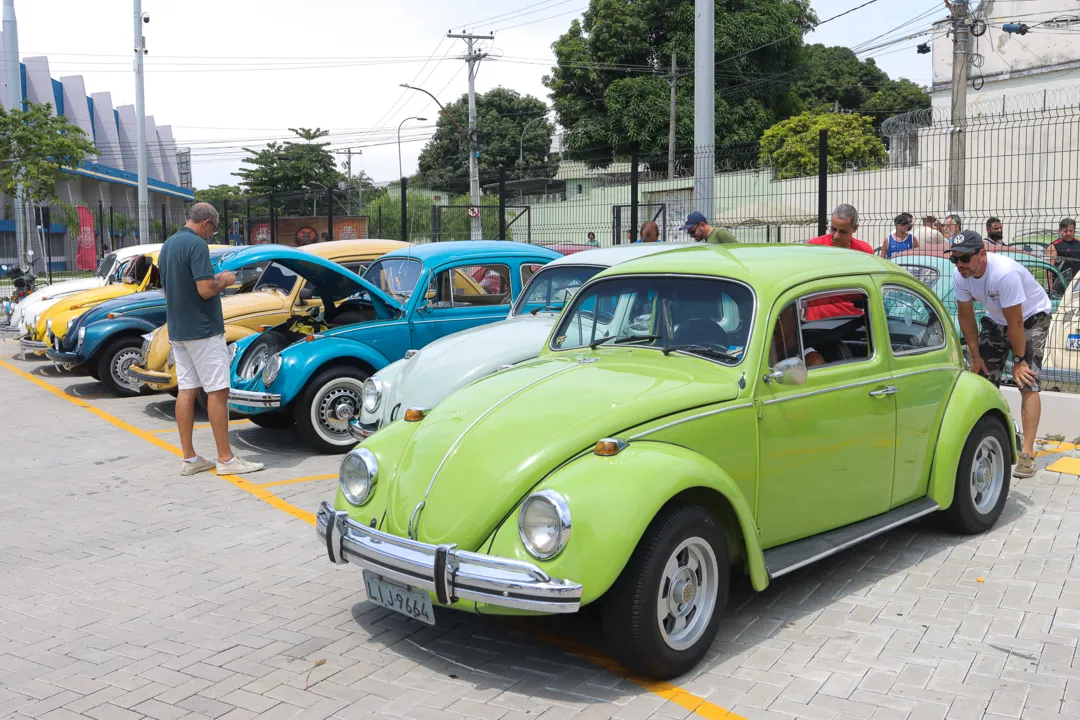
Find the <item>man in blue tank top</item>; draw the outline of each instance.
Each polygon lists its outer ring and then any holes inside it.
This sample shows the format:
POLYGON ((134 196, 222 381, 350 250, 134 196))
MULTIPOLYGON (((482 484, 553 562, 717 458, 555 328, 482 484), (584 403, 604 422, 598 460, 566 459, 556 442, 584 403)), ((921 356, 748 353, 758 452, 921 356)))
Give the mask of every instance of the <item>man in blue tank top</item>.
POLYGON ((911 250, 919 247, 918 239, 911 233, 914 219, 910 213, 903 212, 894 218, 895 232, 889 235, 881 248, 882 256, 887 259, 905 251, 911 250))

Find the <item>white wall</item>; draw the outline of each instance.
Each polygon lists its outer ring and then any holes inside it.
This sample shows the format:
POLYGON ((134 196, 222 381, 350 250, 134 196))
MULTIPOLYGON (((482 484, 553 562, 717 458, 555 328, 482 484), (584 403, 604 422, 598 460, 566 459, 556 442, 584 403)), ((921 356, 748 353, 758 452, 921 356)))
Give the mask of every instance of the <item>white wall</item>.
POLYGON ((134 105, 123 105, 116 108, 119 120, 118 127, 118 134, 123 165, 119 168, 134 173, 138 173, 136 146, 137 148, 136 117, 134 105))
POLYGON ((123 161, 120 149, 120 143, 110 92, 101 92, 91 94, 94 105, 94 120, 96 132, 95 143, 100 153, 99 158, 102 163, 108 166, 123 169, 123 161))
POLYGON ((36 104, 50 103, 52 107, 52 114, 56 116, 56 103, 49 68, 48 59, 42 55, 37 57, 27 57, 23 59, 26 76, 26 96, 29 101, 36 104))

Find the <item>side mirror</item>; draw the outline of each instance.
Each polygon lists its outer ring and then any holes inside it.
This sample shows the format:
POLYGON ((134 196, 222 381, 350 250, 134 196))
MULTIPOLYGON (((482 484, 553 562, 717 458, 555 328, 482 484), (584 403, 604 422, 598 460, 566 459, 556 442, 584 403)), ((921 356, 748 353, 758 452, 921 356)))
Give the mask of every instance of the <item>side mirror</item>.
POLYGON ((297 303, 295 303, 299 306, 303 306, 307 304, 307 301, 311 300, 314 296, 313 292, 309 287, 305 287, 300 290, 297 303))
POLYGON ((772 372, 764 376, 764 381, 768 383, 773 382, 783 385, 800 385, 804 384, 807 378, 807 369, 805 363, 801 358, 796 357, 794 358, 789 358, 779 362, 772 367, 772 372))

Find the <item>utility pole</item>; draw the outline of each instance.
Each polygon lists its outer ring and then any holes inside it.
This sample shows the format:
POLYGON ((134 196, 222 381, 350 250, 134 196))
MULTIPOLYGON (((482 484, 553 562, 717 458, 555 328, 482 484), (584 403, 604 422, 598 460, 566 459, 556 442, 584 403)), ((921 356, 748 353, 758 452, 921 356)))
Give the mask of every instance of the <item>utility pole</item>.
MULTIPOLYGON (((448 33, 447 37, 453 39, 462 39, 467 42, 468 53, 463 59, 468 62, 468 90, 469 120, 468 133, 469 155, 470 189, 471 205, 478 208, 480 201, 480 194, 478 170, 478 148, 476 126, 475 79, 479 63, 488 54, 475 52, 474 45, 476 41, 493 39, 493 32, 487 35, 459 34, 448 33)), ((471 239, 476 240, 482 239, 482 219, 478 216, 471 218, 471 239)))
POLYGON ((714 181, 715 169, 715 41, 714 0, 695 0, 695 101, 694 105, 695 123, 695 151, 694 174, 693 209, 702 212, 711 222, 715 203, 714 181))
POLYGON ((676 83, 677 79, 676 62, 676 52, 671 52, 671 71, 669 76, 670 94, 670 102, 668 164, 668 179, 673 181, 674 177, 676 130, 676 83))
POLYGON ((144 56, 147 52, 141 24, 149 21, 149 15, 144 16, 141 7, 141 0, 133 0, 134 8, 134 44, 135 60, 134 64, 136 84, 136 131, 138 186, 139 244, 146 244, 150 243, 149 220, 149 205, 147 175, 147 154, 145 116, 144 81, 144 56))
POLYGON ((966 170, 966 151, 967 87, 970 53, 970 29, 968 24, 969 0, 953 0, 951 5, 953 34, 951 128, 948 175, 948 212, 962 213, 965 208, 966 170))
MULTIPOLYGON (((3 11, 2 22, 4 45, 6 85, 6 103, 8 111, 13 112, 22 111, 22 99, 20 60, 19 56, 17 23, 14 5, 14 0, 3 0, 3 11)), ((29 248, 24 221, 26 216, 23 187, 21 183, 15 189, 14 216, 16 240, 16 252, 21 262, 23 253, 29 248)))

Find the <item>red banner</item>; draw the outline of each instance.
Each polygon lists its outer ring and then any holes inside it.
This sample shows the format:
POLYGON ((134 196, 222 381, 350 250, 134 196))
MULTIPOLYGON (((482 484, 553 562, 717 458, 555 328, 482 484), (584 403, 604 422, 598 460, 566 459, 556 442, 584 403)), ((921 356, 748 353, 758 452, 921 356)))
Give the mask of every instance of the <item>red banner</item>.
POLYGON ((94 270, 98 267, 94 226, 94 217, 91 211, 86 206, 77 206, 79 224, 77 262, 77 270, 94 270))

